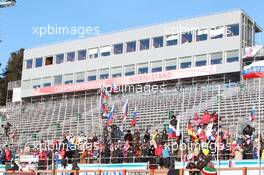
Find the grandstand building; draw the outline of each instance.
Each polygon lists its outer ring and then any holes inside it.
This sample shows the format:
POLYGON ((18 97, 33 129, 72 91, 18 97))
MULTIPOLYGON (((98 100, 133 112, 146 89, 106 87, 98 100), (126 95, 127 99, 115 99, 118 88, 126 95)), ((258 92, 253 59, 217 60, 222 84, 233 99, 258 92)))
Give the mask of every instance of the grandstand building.
MULTIPOLYGON (((242 78, 240 74, 244 66, 254 61, 253 59, 244 59, 245 48, 255 46, 255 34, 263 31, 260 26, 242 10, 233 10, 225 12, 191 18, 115 32, 78 40, 64 42, 25 50, 21 86, 21 91, 17 88, 15 94, 21 95, 20 105, 10 102, 9 120, 18 130, 18 142, 27 142, 35 139, 59 137, 65 132, 76 134, 83 132, 91 135, 95 132, 100 133, 102 120, 100 108, 98 102, 99 98, 98 91, 102 86, 110 87, 114 85, 121 86, 129 85, 134 87, 140 85, 152 87, 158 84, 158 89, 164 84, 165 91, 152 92, 148 93, 131 91, 113 94, 109 102, 117 106, 115 123, 121 124, 122 106, 129 98, 129 112, 133 111, 135 107, 140 116, 137 122, 140 129, 162 129, 168 122, 167 112, 172 111, 182 117, 181 128, 185 129, 187 121, 196 112, 200 113, 207 109, 211 112, 216 110, 222 118, 222 122, 228 124, 237 133, 241 129, 236 125, 241 118, 245 118, 256 101, 252 100, 252 93, 256 93, 254 97, 261 91, 249 89, 254 88, 258 89, 255 82, 246 82, 245 90, 241 91, 242 78)), ((14 101, 20 101, 13 92, 14 101)), ((123 127, 128 127, 129 118, 123 127)))

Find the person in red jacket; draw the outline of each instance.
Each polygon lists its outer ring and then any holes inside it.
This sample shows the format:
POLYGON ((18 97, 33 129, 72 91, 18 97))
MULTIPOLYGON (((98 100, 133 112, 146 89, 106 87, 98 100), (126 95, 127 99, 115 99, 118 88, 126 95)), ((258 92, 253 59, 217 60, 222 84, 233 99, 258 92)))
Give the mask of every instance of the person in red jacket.
POLYGON ((47 162, 47 154, 44 150, 40 150, 38 157, 39 155, 39 169, 42 170, 46 170, 47 166, 46 168, 47 162))
POLYGON ((162 168, 163 166, 162 152, 163 148, 161 144, 160 143, 157 147, 156 149, 155 147, 155 156, 157 156, 157 160, 159 161, 157 161, 160 167, 162 168))
POLYGON ((11 162, 12 155, 11 150, 7 147, 6 146, 5 153, 5 161, 7 162, 11 162))
POLYGON ((207 110, 206 110, 203 115, 202 118, 202 122, 204 125, 208 125, 211 120, 211 116, 207 110))

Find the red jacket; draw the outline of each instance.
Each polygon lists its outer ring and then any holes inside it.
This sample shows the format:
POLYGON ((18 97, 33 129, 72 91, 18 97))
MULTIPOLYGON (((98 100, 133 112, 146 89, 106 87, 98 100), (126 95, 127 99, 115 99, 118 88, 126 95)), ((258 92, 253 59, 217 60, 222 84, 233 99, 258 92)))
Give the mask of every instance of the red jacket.
POLYGON ((8 149, 6 149, 5 152, 5 157, 6 161, 11 161, 12 155, 10 150, 8 149))
POLYGON ((202 117, 202 123, 207 125, 207 123, 208 125, 211 119, 211 117, 209 113, 207 112, 205 112, 202 117))
POLYGON ((162 157, 162 146, 160 145, 156 148, 155 149, 155 156, 162 157))

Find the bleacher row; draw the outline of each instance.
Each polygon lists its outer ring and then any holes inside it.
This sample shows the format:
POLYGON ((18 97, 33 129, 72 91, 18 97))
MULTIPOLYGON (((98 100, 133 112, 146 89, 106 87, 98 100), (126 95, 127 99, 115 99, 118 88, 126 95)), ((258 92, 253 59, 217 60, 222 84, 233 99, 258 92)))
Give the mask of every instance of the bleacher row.
MULTIPOLYGON (((112 94, 109 100, 109 105, 115 105, 116 112, 114 124, 116 124, 124 129, 130 129, 131 113, 136 109, 140 117, 137 118, 137 127, 142 131, 148 128, 153 133, 157 128, 161 131, 165 125, 169 123, 168 112, 172 111, 180 117, 180 129, 185 134, 187 122, 193 117, 194 113, 202 114, 206 109, 210 112, 216 111, 220 115, 222 119, 220 123, 223 127, 229 127, 232 133, 237 135, 245 125, 249 123, 248 117, 253 106, 256 106, 257 115, 259 115, 259 95, 260 97, 260 106, 261 126, 263 126, 263 120, 264 88, 259 88, 258 80, 252 80, 237 84, 220 84, 197 86, 187 86, 180 89, 175 86, 168 86, 165 92, 153 93, 146 95, 143 93, 134 93, 112 94), (129 101, 129 116, 126 122, 122 123, 122 107, 127 98, 129 101)), ((105 124, 105 121, 101 119, 101 113, 98 93, 78 93, 80 94, 68 95, 66 94, 57 98, 43 99, 39 101, 27 102, 20 104, 8 104, 7 119, 12 125, 12 128, 17 128, 17 133, 16 138, 10 141, 15 145, 21 145, 43 139, 62 138, 63 133, 69 133, 76 135, 82 132, 88 135, 92 136, 95 132, 100 135, 105 124)), ((1 138, 0 142, 5 142, 9 140, 1 138)), ((260 86, 264 87, 264 81, 262 81, 260 86)), ((257 127, 259 123, 255 122, 253 125, 257 127)))

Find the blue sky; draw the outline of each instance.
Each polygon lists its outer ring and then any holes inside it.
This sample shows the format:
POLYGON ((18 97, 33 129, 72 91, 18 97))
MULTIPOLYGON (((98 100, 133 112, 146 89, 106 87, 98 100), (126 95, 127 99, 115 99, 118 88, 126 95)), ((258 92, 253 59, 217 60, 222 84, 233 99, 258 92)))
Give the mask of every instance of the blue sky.
MULTIPOLYGON (((36 0, 17 0, 17 6, 9 8, 0 9, 0 38, 2 41, 0 44, 0 63, 5 64, 9 57, 10 53, 21 48, 29 48, 56 42, 61 42, 65 40, 78 39, 79 35, 46 35, 41 38, 33 33, 33 27, 52 25, 65 26, 98 26, 101 33, 109 32, 127 28, 174 20, 186 17, 198 16, 225 10, 239 8, 243 9, 264 28, 264 12, 263 14, 264 0, 184 0, 135 0, 131 1, 117 0, 36 0)), ((264 44, 264 35, 262 34, 257 41, 264 44)))

